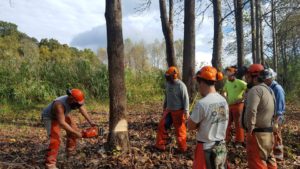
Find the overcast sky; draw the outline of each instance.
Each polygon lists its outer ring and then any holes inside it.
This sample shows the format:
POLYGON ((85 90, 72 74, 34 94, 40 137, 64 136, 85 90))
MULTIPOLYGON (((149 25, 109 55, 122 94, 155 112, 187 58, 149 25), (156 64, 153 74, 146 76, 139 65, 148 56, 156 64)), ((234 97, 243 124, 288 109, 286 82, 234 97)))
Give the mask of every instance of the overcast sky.
MULTIPOLYGON (((92 48, 95 52, 98 47, 106 47, 106 31, 104 14, 105 10, 105 0, 16 0, 0 0, 0 20, 11 22, 17 24, 20 31, 25 33, 40 40, 42 38, 53 38, 58 40, 62 43, 65 43, 80 48, 92 48)), ((157 39, 163 39, 158 5, 158 1, 154 0, 149 11, 142 14, 137 14, 134 8, 139 7, 139 0, 122 0, 123 20, 123 34, 124 38, 129 38, 135 41, 143 40, 150 43, 157 39)), ((202 24, 196 26, 196 58, 197 62, 205 61, 206 63, 210 63, 212 50, 213 24, 212 14, 209 12, 205 16, 202 24)), ((175 39, 183 39, 183 27, 181 23, 175 28, 174 33, 175 39)))

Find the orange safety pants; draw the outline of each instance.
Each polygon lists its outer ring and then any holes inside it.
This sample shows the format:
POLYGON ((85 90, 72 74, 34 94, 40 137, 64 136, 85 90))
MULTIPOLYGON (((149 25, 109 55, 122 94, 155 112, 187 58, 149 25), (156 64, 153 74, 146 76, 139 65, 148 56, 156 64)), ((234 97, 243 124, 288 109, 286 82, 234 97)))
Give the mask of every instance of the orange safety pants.
POLYGON ((186 123, 186 117, 184 111, 185 110, 175 110, 177 111, 171 110, 166 110, 163 112, 163 116, 159 123, 157 132, 156 141, 155 147, 159 149, 164 151, 166 148, 167 141, 168 137, 168 133, 167 130, 170 124, 166 124, 169 123, 170 123, 170 120, 172 121, 171 123, 174 125, 175 129, 178 147, 180 150, 180 151, 184 152, 187 150, 186 137, 186 126, 185 121, 186 123), (169 119, 167 118, 171 116, 171 119, 169 119))
MULTIPOLYGON (((53 120, 51 121, 50 136, 50 142, 47 150, 46 157, 46 167, 49 168, 56 166, 57 157, 59 150, 61 140, 60 139, 60 126, 57 120, 53 120)), ((71 133, 67 132, 67 135, 66 150, 68 154, 76 149, 76 137, 74 137, 71 133)), ((77 126, 75 122, 68 116, 67 117, 66 115, 65 120, 72 128, 77 130, 77 126)))
MULTIPOLYGON (((214 169, 216 168, 214 162, 212 158, 211 150, 205 150, 203 149, 203 145, 202 143, 198 143, 196 147, 196 149, 194 153, 193 169, 214 169)), ((224 167, 224 168, 229 169, 230 169, 229 164, 228 166, 228 162, 226 159, 226 163, 224 167)))
POLYGON ((244 141, 244 129, 242 128, 240 120, 241 118, 242 110, 243 112, 244 103, 236 103, 238 104, 233 104, 229 106, 229 117, 228 126, 226 132, 226 142, 230 141, 231 130, 231 126, 233 122, 234 124, 236 136, 235 139, 235 142, 238 142, 243 143, 244 141))
POLYGON ((265 153, 262 151, 262 147, 259 146, 257 140, 255 133, 251 134, 247 133, 247 142, 246 146, 247 152, 247 157, 248 165, 249 169, 277 169, 277 166, 276 161, 272 156, 272 154, 268 154, 269 157, 265 160, 260 156, 265 153))

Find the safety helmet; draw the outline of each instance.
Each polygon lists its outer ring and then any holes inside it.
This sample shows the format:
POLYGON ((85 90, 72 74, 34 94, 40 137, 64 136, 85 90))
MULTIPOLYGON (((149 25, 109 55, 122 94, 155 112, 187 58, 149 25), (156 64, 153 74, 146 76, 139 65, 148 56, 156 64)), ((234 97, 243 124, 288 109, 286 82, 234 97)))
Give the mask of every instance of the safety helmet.
POLYGON ((67 94, 68 96, 72 96, 79 104, 84 104, 84 93, 79 89, 73 88, 75 89, 69 89, 67 90, 67 94))
POLYGON ((263 65, 259 64, 253 64, 249 66, 247 73, 251 75, 252 76, 257 76, 261 73, 260 72, 264 70, 264 69, 263 65))
POLYGON ((201 68, 196 74, 196 78, 199 78, 211 81, 218 81, 223 79, 223 75, 222 73, 217 71, 217 69, 211 66, 205 66, 201 68))
POLYGON ((277 74, 272 68, 268 68, 264 70, 264 79, 275 79, 277 75, 277 74))
POLYGON ((168 67, 170 68, 166 71, 165 76, 173 76, 174 79, 177 79, 179 75, 179 71, 178 70, 175 66, 170 66, 172 67, 168 67))

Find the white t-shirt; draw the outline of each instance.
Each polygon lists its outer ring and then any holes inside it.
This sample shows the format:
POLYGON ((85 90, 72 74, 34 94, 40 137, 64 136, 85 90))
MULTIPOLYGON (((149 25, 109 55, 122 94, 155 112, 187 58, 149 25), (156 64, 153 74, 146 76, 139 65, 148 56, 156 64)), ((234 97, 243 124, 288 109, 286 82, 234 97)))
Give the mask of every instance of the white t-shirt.
POLYGON ((225 98, 220 95, 220 94, 216 92, 217 93, 210 93, 206 96, 198 101, 190 117, 192 121, 198 124, 199 122, 199 126, 196 138, 199 141, 204 142, 203 146, 205 150, 206 149, 210 149, 215 143, 215 141, 220 141, 225 139, 229 116, 229 110, 228 105, 225 98))

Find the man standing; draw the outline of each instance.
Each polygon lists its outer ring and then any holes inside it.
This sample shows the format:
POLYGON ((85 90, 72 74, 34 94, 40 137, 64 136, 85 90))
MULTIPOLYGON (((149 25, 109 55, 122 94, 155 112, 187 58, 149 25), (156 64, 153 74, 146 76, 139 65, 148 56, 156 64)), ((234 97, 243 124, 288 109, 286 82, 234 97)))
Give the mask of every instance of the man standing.
POLYGON ((242 124, 247 132, 247 145, 246 143, 248 165, 250 169, 276 169, 277 167, 276 160, 273 154, 274 139, 273 132, 273 117, 275 109, 275 97, 272 91, 263 81, 263 77, 260 76, 264 68, 261 64, 251 64, 246 75, 246 80, 250 89, 247 94, 246 99, 246 109, 243 115, 242 124))
POLYGON ((196 77, 197 81, 199 85, 199 92, 203 98, 198 101, 188 121, 188 129, 193 130, 197 129, 197 134, 196 138, 198 143, 195 152, 194 160, 193 165, 193 169, 203 169, 218 168, 222 169, 225 168, 226 156, 227 153, 225 141, 224 141, 226 134, 226 129, 228 125, 229 111, 228 105, 224 97, 217 93, 215 88, 215 84, 218 80, 222 80, 223 76, 221 72, 217 72, 216 68, 209 66, 204 66, 201 70, 197 72, 196 77))
POLYGON ((234 122, 236 138, 235 136, 235 145, 238 146, 242 146, 244 143, 244 130, 241 125, 240 119, 244 106, 244 94, 247 88, 247 83, 242 80, 236 78, 237 69, 233 67, 229 67, 227 68, 226 69, 226 74, 228 78, 224 86, 224 94, 227 99, 227 101, 229 105, 229 120, 228 127, 226 133, 226 142, 230 141, 231 132, 231 128, 232 122, 234 122))
POLYGON ((284 120, 285 104, 285 93, 281 85, 276 82, 275 79, 277 75, 271 68, 267 68, 269 69, 265 69, 264 74, 265 78, 264 82, 272 89, 275 95, 276 101, 276 105, 275 124, 278 125, 276 129, 278 130, 273 131, 274 135, 275 143, 275 145, 273 149, 276 160, 281 161, 282 161, 284 157, 283 154, 283 145, 282 141, 281 132, 284 120))
POLYGON ((67 95, 62 96, 57 98, 44 109, 42 113, 42 120, 45 126, 50 142, 47 151, 45 164, 47 169, 57 169, 56 164, 60 143, 60 130, 61 128, 65 129, 67 133, 66 150, 68 156, 74 153, 76 149, 76 139, 82 137, 80 130, 79 132, 77 126, 72 119, 69 114, 72 110, 79 109, 80 112, 90 124, 92 126, 96 126, 91 120, 84 106, 83 107, 84 101, 84 95, 82 91, 78 89, 67 89, 67 95))
POLYGON ((186 86, 179 78, 179 72, 177 68, 172 66, 165 72, 165 77, 167 82, 166 85, 165 98, 163 108, 163 116, 159 123, 158 128, 155 147, 160 150, 165 151, 168 137, 167 129, 169 129, 172 123, 174 125, 176 133, 178 147, 181 152, 186 152, 187 148, 186 141, 186 124, 185 126, 186 119, 189 115, 189 98, 186 86))

